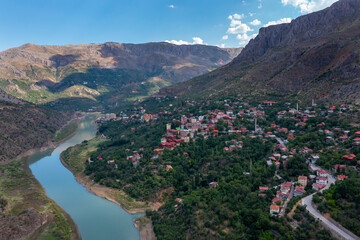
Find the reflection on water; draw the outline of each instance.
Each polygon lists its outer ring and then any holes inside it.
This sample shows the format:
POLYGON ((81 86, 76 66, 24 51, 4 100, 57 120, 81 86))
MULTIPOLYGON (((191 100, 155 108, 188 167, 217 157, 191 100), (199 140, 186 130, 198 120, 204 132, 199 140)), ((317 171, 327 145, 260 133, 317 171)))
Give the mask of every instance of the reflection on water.
POLYGON ((91 115, 82 120, 79 125, 79 130, 76 135, 55 149, 50 150, 32 155, 29 160, 30 167, 33 173, 45 189, 48 196, 54 200, 64 209, 69 213, 77 225, 84 240, 98 240, 127 239, 131 240, 135 239, 139 239, 139 234, 133 225, 132 220, 141 215, 131 215, 122 210, 119 206, 102 198, 96 196, 90 193, 81 185, 77 183, 72 174, 60 163, 60 153, 69 147, 90 139, 95 136, 96 127, 93 122, 97 116, 91 115))

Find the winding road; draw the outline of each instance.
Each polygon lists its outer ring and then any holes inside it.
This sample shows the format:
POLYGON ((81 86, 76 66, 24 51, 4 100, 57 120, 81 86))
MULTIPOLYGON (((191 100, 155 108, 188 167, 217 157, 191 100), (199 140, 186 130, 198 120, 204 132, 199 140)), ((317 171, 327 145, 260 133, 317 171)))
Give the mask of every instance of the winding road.
MULTIPOLYGON (((357 236, 334 221, 335 220, 331 221, 327 219, 318 211, 313 207, 312 203, 313 195, 317 193, 314 193, 302 199, 301 202, 303 206, 306 206, 306 208, 312 216, 320 221, 329 229, 340 237, 340 239, 353 240, 360 240, 360 237, 357 236)), ((321 190, 319 191, 321 192, 329 188, 331 184, 334 184, 336 180, 331 174, 328 174, 328 184, 321 190)), ((315 171, 316 170, 324 170, 320 168, 320 167, 310 163, 310 168, 315 171)))
MULTIPOLYGON (((313 207, 312 203, 313 195, 317 193, 314 193, 302 199, 301 202, 303 206, 306 206, 306 208, 312 216, 322 222, 324 226, 325 226, 329 229, 339 237, 339 239, 354 240, 360 240, 360 237, 359 237, 343 227, 340 224, 333 220, 331 221, 327 219, 319 212, 313 207)), ((321 190, 319 191, 321 192, 327 189, 332 185, 330 184, 335 184, 336 180, 334 176, 329 173, 328 174, 328 182, 326 186, 321 190)), ((309 162, 309 167, 310 167, 312 171, 321 170, 325 170, 314 164, 310 163, 309 162)), ((276 140, 281 144, 281 146, 286 148, 286 146, 284 142, 281 138, 277 137, 276 136, 276 140)))

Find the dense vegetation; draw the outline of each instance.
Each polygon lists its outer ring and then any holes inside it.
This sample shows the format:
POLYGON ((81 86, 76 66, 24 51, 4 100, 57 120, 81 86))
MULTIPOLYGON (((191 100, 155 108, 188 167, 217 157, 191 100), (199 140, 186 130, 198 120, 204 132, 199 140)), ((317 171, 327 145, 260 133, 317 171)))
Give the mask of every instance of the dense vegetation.
POLYGON ((6 102, 0 102, 0 161, 3 161, 12 159, 18 155, 30 149, 42 147, 47 141, 51 140, 57 130, 69 121, 71 117, 71 113, 64 113, 41 107, 37 107, 29 104, 13 104, 6 102))
POLYGON ((345 180, 336 184, 329 189, 323 192, 323 194, 318 194, 314 197, 314 201, 318 206, 318 210, 324 213, 328 212, 334 220, 338 221, 341 225, 350 230, 356 235, 360 235, 360 177, 345 180))

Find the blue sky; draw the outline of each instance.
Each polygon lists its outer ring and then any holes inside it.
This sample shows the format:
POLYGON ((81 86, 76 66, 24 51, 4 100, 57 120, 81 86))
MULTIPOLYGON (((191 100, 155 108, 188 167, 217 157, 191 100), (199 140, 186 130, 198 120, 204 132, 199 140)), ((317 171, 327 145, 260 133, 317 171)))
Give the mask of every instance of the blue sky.
POLYGON ((80 44, 104 42, 140 43, 149 42, 169 41, 178 44, 196 43, 232 47, 244 46, 251 37, 255 37, 258 32, 259 28, 269 23, 274 24, 281 22, 287 22, 301 15, 322 9, 330 5, 337 0, 10 0, 0 0, 0 51, 27 43, 55 45, 70 44, 80 44))

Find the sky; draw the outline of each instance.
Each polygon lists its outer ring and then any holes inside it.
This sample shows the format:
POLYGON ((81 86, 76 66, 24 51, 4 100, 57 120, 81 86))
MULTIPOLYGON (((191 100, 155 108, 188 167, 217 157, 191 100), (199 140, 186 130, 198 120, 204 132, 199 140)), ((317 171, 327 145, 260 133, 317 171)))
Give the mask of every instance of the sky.
POLYGON ((234 47, 245 46, 251 38, 255 37, 261 27, 287 22, 301 15, 320 10, 331 5, 337 0, 0 0, 0 51, 28 43, 51 45, 78 44, 112 42, 131 43, 162 42, 166 41, 176 44, 199 44, 216 45, 222 47, 234 47))

